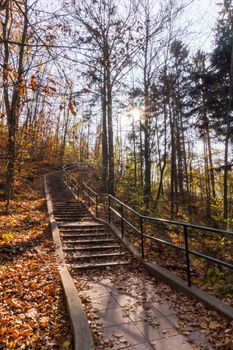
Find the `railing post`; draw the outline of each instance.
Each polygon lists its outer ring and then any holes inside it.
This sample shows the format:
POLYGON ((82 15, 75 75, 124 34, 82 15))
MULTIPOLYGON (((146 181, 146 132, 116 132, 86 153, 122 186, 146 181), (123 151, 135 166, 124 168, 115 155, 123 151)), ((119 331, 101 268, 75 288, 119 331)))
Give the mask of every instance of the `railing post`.
POLYGON ((124 238, 124 208, 122 203, 121 205, 121 230, 122 238, 124 238))
POLYGON ((190 263, 189 251, 188 238, 188 231, 187 226, 184 226, 184 231, 185 247, 186 262, 187 276, 188 286, 190 287, 192 284, 191 278, 190 263))
POLYGON ((84 184, 82 182, 81 196, 82 200, 85 202, 84 188, 84 184))
POLYGON ((96 205, 96 209, 95 207, 96 211, 96 217, 98 217, 98 196, 96 193, 95 197, 96 205))
POLYGON ((143 260, 144 258, 144 239, 143 224, 143 218, 144 217, 140 216, 140 226, 141 242, 141 256, 143 260))
POLYGON ((111 205, 110 196, 108 193, 108 221, 110 224, 111 220, 111 211, 110 207, 111 205))

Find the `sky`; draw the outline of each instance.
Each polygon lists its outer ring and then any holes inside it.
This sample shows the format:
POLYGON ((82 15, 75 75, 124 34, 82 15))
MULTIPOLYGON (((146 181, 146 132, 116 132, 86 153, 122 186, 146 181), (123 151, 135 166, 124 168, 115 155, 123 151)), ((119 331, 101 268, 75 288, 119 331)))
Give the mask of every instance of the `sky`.
POLYGON ((214 32, 213 30, 217 20, 218 15, 220 8, 216 3, 222 3, 222 0, 195 0, 192 5, 189 6, 185 12, 184 16, 192 22, 191 30, 193 31, 193 36, 192 34, 189 40, 193 50, 196 51, 201 48, 204 51, 210 51, 213 46, 214 38, 214 32))
MULTIPOLYGON (((186 35, 182 35, 182 39, 187 45, 191 53, 195 54, 199 49, 207 53, 212 51, 214 43, 214 29, 218 16, 220 8, 216 3, 222 3, 224 0, 194 0, 190 0, 191 4, 184 10, 182 18, 180 19, 180 23, 183 28, 187 26, 186 35)), ((62 0, 39 0, 43 9, 48 11, 53 12, 54 9, 59 10, 62 6, 62 0)), ((121 118, 121 127, 124 131, 128 128, 129 124, 129 118, 122 114, 121 118)))
MULTIPOLYGON (((191 51, 196 52, 199 48, 206 52, 210 51, 213 46, 214 33, 213 31, 218 15, 220 8, 216 3, 223 3, 223 0, 190 0, 191 4, 184 11, 181 22, 185 27, 188 23, 192 23, 188 28, 189 34, 188 32, 186 40, 191 51)), ((62 8, 62 4, 63 0, 40 0, 41 6, 44 10, 48 10, 49 11, 62 8)))

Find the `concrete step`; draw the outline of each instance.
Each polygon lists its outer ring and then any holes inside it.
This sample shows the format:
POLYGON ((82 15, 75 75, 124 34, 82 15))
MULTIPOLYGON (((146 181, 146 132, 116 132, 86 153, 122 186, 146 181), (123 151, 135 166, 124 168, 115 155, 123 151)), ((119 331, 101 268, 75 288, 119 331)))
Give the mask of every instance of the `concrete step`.
POLYGON ((55 202, 53 205, 53 208, 60 209, 65 209, 63 210, 70 209, 88 209, 85 206, 81 205, 69 205, 69 203, 65 203, 62 205, 57 206, 55 202))
POLYGON ((108 253, 104 254, 93 254, 87 255, 89 254, 77 256, 72 256, 71 259, 74 260, 90 259, 107 258, 111 258, 123 256, 126 254, 124 253, 108 253))
POLYGON ((66 239, 65 244, 99 244, 103 243, 103 244, 107 243, 111 243, 114 242, 114 239, 101 239, 99 240, 94 239, 90 240, 81 240, 67 241, 66 239))
POLYGON ((73 201, 66 198, 65 199, 66 193, 64 193, 63 198, 64 199, 59 198, 59 199, 55 196, 52 198, 54 203, 59 206, 59 205, 63 205, 63 203, 66 203, 70 205, 82 205, 83 207, 84 203, 83 202, 76 200, 73 201))
POLYGON ((53 212, 58 214, 67 215, 81 214, 85 213, 83 214, 87 214, 87 212, 90 216, 90 212, 88 210, 84 209, 78 209, 70 211, 71 210, 64 211, 61 209, 53 209, 53 212))
POLYGON ((92 246, 76 247, 65 247, 63 248, 64 252, 69 252, 82 251, 103 250, 115 249, 119 249, 122 247, 119 245, 106 245, 104 246, 92 246))
POLYGON ((97 233, 95 232, 101 233, 109 231, 110 230, 106 230, 108 229, 104 227, 102 228, 97 227, 91 228, 87 228, 89 229, 83 228, 84 229, 80 228, 75 229, 71 228, 72 229, 67 228, 67 229, 63 227, 64 228, 60 228, 60 232, 63 234, 76 233, 76 234, 81 233, 92 234, 97 233))
POLYGON ((72 269, 82 269, 97 268, 104 267, 102 268, 107 268, 107 267, 123 265, 129 264, 129 262, 125 261, 117 261, 117 262, 95 263, 86 264, 78 265, 71 265, 72 269))
POLYGON ((60 210, 55 209, 54 212, 54 213, 58 214, 67 215, 73 215, 78 213, 79 214, 86 213, 84 214, 89 213, 88 210, 84 209, 68 210, 64 211, 66 210, 58 209, 60 210))
POLYGON ((82 204, 74 204, 76 205, 67 203, 64 202, 62 205, 57 205, 55 201, 53 204, 54 209, 55 208, 60 209, 65 209, 65 210, 69 208, 74 209, 78 209, 76 208, 83 209, 88 209, 82 204))
POLYGON ((64 216, 68 216, 83 215, 90 215, 90 212, 86 210, 84 211, 80 211, 78 210, 74 212, 68 212, 56 211, 55 209, 54 213, 57 215, 64 216))
POLYGON ((74 234, 69 233, 65 234, 63 233, 59 235, 64 239, 69 238, 69 239, 84 238, 90 238, 88 237, 92 238, 105 237, 108 236, 104 233, 96 233, 98 234, 88 233, 83 234, 79 233, 72 233, 74 234))
POLYGON ((80 211, 78 210, 74 212, 65 212, 54 210, 54 213, 58 215, 65 216, 83 215, 90 215, 90 212, 86 210, 84 211, 80 211))
POLYGON ((80 219, 84 220, 82 219, 89 220, 93 218, 90 216, 84 216, 68 217, 69 218, 65 217, 55 216, 55 219, 58 221, 66 222, 79 221, 80 219))
POLYGON ((59 224, 59 227, 62 232, 65 230, 67 233, 67 230, 74 230, 74 228, 76 232, 80 231, 89 230, 96 230, 101 229, 106 227, 104 225, 100 225, 96 224, 97 223, 93 221, 93 224, 81 224, 83 223, 77 224, 79 223, 71 224, 59 224))
POLYGON ((64 204, 65 202, 65 204, 74 205, 82 205, 82 206, 84 205, 80 202, 76 201, 64 200, 64 197, 62 201, 57 200, 56 196, 53 197, 53 202, 54 202, 56 206, 63 206, 64 204))
POLYGON ((73 215, 62 215, 54 214, 54 217, 60 219, 68 219, 66 220, 71 219, 81 219, 85 217, 86 218, 88 217, 89 218, 91 217, 90 214, 86 213, 82 215, 77 213, 73 215))
POLYGON ((83 207, 71 207, 68 205, 64 205, 63 207, 59 207, 53 206, 54 211, 62 211, 66 212, 71 211, 75 212, 76 211, 88 211, 87 208, 83 207))
POLYGON ((64 204, 63 206, 59 206, 53 205, 53 208, 57 210, 62 210, 66 211, 71 210, 87 210, 87 208, 83 206, 71 206, 68 204, 64 204))

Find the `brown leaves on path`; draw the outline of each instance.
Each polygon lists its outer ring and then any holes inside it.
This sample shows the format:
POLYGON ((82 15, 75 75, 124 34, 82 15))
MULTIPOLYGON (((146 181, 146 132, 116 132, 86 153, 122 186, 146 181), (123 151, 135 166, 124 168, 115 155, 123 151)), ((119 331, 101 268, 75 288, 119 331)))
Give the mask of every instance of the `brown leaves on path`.
POLYGON ((103 337, 104 330, 104 326, 98 316, 98 312, 92 304, 92 299, 98 298, 95 291, 90 292, 92 285, 99 284, 109 288, 113 296, 124 294, 128 296, 124 305, 124 309, 128 316, 135 314, 138 318, 138 311, 142 319, 156 329, 160 328, 159 316, 153 315, 151 304, 169 318, 169 322, 172 322, 179 334, 188 338, 193 349, 198 350, 233 350, 233 323, 225 319, 213 311, 206 308, 200 303, 176 291, 169 286, 151 276, 144 270, 142 266, 136 265, 130 271, 125 267, 97 272, 95 271, 83 274, 76 273, 76 284, 79 289, 83 291, 80 295, 92 330, 97 350, 114 349, 121 347, 120 342, 126 340, 122 336, 122 332, 114 332, 107 339, 103 337), (114 344, 119 341, 119 347, 114 344))
POLYGON ((2 215, 0 219, 0 227, 1 231, 0 240, 0 297, 1 301, 0 308, 0 349, 38 349, 42 350, 51 349, 69 350, 72 348, 68 317, 66 313, 63 291, 54 255, 54 250, 48 227, 47 212, 46 214, 44 199, 33 196, 28 193, 26 198, 13 204, 13 212, 9 215, 2 215))

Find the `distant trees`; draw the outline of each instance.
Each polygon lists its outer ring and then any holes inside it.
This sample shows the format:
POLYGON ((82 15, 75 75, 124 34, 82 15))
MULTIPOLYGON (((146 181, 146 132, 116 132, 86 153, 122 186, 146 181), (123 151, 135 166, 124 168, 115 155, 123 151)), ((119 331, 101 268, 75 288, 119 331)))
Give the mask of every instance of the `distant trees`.
POLYGON ((192 104, 191 113, 196 116, 196 120, 195 125, 201 138, 203 142, 203 148, 205 183, 206 207, 207 214, 210 215, 211 199, 214 201, 216 196, 214 167, 213 162, 212 152, 211 131, 211 127, 210 123, 212 118, 210 112, 210 105, 213 103, 209 100, 213 99, 212 93, 213 87, 213 80, 211 76, 210 68, 207 68, 208 64, 206 54, 200 51, 193 57, 193 62, 191 75, 191 79, 193 83, 190 92, 190 96, 192 100, 192 104))
POLYGON ((188 78, 189 63, 188 60, 188 50, 182 42, 176 40, 171 43, 171 66, 169 71, 170 89, 170 95, 171 111, 169 121, 170 126, 171 148, 171 210, 172 216, 174 211, 174 198, 181 197, 184 201, 185 193, 189 193, 188 161, 187 158, 187 151, 188 145, 186 142, 187 116, 186 117, 188 98, 188 92, 187 88, 189 79, 188 78))
POLYGON ((165 1, 158 3, 152 0, 144 0, 139 3, 137 10, 137 20, 138 25, 137 29, 139 40, 138 53, 134 59, 136 66, 136 71, 139 71, 140 80, 137 81, 139 92, 138 97, 142 102, 140 125, 140 157, 144 159, 141 160, 141 174, 143 174, 144 202, 147 208, 151 200, 152 190, 152 168, 153 130, 155 123, 155 116, 156 112, 159 108, 155 99, 155 87, 157 77, 159 73, 158 67, 163 56, 164 51, 169 47, 171 38, 171 26, 181 10, 182 6, 177 6, 177 3, 173 1, 165 1))
POLYGON ((216 32, 216 45, 211 57, 211 61, 213 69, 213 73, 215 92, 217 96, 217 104, 215 102, 213 114, 214 114, 216 127, 218 127, 220 131, 220 136, 224 138, 225 149, 224 154, 224 164, 223 168, 224 174, 223 188, 224 196, 223 194, 224 208, 224 219, 228 219, 228 173, 231 168, 229 165, 229 145, 232 133, 233 111, 233 42, 232 44, 233 36, 233 21, 232 14, 233 8, 229 4, 231 3, 226 0, 224 9, 226 12, 225 18, 219 20, 216 32))
MULTIPOLYGON (((166 187, 169 195, 162 198, 169 200, 171 218, 176 216, 184 205, 190 214, 195 213, 195 198, 202 198, 207 217, 216 216, 216 212, 220 211, 222 218, 229 221, 229 215, 232 210, 231 202, 229 196, 229 188, 232 188, 232 176, 230 171, 232 167, 231 153, 233 112, 232 97, 232 23, 229 8, 225 6, 225 11, 221 16, 216 31, 216 45, 210 56, 200 50, 191 58, 188 48, 181 40, 176 39, 169 42, 167 59, 163 63, 161 68, 156 68, 156 54, 151 61, 155 68, 149 80, 148 73, 144 74, 144 88, 138 92, 138 98, 144 96, 143 114, 145 119, 143 126, 144 140, 143 154, 144 160, 144 202, 150 208, 158 208, 158 203, 166 187), (218 158, 220 152, 224 152, 224 158, 218 158)), ((145 45, 144 58, 144 73, 151 70, 151 64, 147 55, 148 49, 145 45)), ((138 154, 141 155, 140 134, 134 133, 134 141, 133 146, 135 155, 135 144, 138 148, 138 154)), ((145 27, 149 25, 149 21, 145 22, 145 27)))

